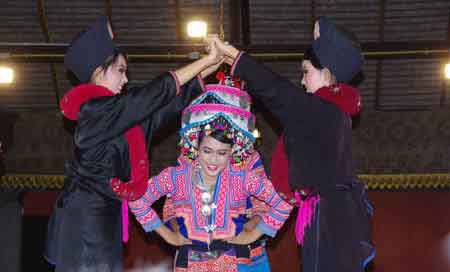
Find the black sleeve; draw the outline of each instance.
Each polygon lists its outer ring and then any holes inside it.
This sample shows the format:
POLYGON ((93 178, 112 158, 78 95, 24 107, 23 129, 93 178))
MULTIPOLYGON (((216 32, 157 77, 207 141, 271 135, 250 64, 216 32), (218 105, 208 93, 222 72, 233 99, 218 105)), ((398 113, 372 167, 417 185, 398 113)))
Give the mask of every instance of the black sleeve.
POLYGON ((141 86, 133 88, 125 94, 94 99, 82 105, 79 115, 74 138, 76 146, 80 148, 88 148, 109 140, 122 134, 130 128, 148 118, 154 113, 171 102, 177 95, 178 84, 176 79, 171 73, 166 73, 141 86))
POLYGON ((148 142, 151 140, 152 134, 160 128, 168 124, 169 121, 174 118, 190 103, 192 99, 198 96, 202 91, 202 79, 198 76, 182 86, 180 94, 175 97, 171 102, 166 105, 162 107, 152 115, 149 122, 145 122, 145 124, 142 124, 148 142))
POLYGON ((267 108, 277 117, 284 127, 288 126, 293 122, 304 127, 317 127, 313 122, 320 122, 320 119, 326 118, 327 112, 324 108, 329 108, 324 101, 318 97, 306 93, 295 85, 289 80, 273 72, 269 68, 253 59, 248 55, 244 53, 240 57, 234 67, 234 74, 246 82, 248 92, 262 101, 267 108))

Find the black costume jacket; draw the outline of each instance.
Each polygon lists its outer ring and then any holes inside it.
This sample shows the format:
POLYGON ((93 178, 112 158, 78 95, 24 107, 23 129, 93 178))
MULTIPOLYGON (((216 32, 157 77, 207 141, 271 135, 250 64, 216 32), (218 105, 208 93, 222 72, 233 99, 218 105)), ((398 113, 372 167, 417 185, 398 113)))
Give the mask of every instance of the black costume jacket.
POLYGON ((289 163, 289 181, 291 188, 312 187, 317 190, 327 190, 344 181, 354 178, 351 154, 351 118, 340 110, 335 104, 326 101, 317 96, 306 93, 288 80, 274 73, 245 54, 242 54, 235 67, 234 74, 246 82, 248 91, 263 102, 266 106, 278 119, 282 123, 285 133, 285 146, 289 163))
POLYGON ((116 177, 125 182, 130 180, 131 172, 128 143, 124 133, 135 125, 140 125, 149 144, 157 129, 165 126, 171 118, 176 116, 203 89, 199 78, 195 78, 178 89, 176 81, 170 73, 166 73, 146 84, 132 89, 123 94, 94 98, 80 106, 74 137, 74 157, 66 163, 65 172, 67 179, 63 192, 58 199, 48 227, 48 233, 45 257, 56 266, 56 271, 68 272, 73 271, 122 271, 122 243, 121 200, 110 187, 111 178, 116 177))
POLYGON ((112 177, 117 177, 124 181, 129 181, 131 172, 128 149, 128 144, 124 136, 125 132, 136 124, 140 124, 144 132, 148 145, 157 130, 167 124, 169 120, 179 114, 202 89, 198 79, 193 79, 181 88, 180 94, 177 96, 175 83, 171 75, 167 74, 156 79, 144 85, 130 89, 126 94, 93 99, 83 105, 80 111, 74 137, 75 150, 73 159, 66 164, 66 174, 73 182, 109 197, 119 199, 110 188, 109 181, 112 177))
POLYGON ((375 252, 371 239, 370 217, 372 213, 372 207, 369 202, 363 184, 357 181, 353 173, 351 144, 352 140, 351 117, 339 109, 338 106, 317 96, 306 93, 288 80, 276 74, 244 53, 237 60, 232 68, 232 73, 246 82, 248 91, 263 102, 268 109, 277 117, 284 127, 284 137, 285 149, 288 158, 289 178, 291 189, 308 189, 311 196, 316 194, 320 196, 311 225, 306 229, 304 242, 302 250, 302 272, 362 272, 369 261, 373 259, 375 252))

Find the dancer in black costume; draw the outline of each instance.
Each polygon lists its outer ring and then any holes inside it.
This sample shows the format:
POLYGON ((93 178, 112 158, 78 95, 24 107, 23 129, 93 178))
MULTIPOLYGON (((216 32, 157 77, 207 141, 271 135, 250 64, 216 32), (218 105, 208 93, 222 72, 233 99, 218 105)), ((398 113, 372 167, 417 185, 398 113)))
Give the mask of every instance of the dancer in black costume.
MULTIPOLYGON (((362 272, 367 263, 374 257, 375 251, 371 241, 370 218, 372 214, 372 208, 367 198, 364 185, 359 182, 353 172, 351 143, 352 115, 358 113, 360 104, 359 91, 343 82, 349 82, 361 70, 362 58, 359 44, 351 33, 337 26, 325 17, 321 17, 316 24, 315 38, 302 63, 303 73, 302 84, 306 86, 307 94, 288 80, 275 73, 245 53, 215 38, 215 45, 229 58, 228 63, 232 64, 232 74, 239 77, 246 82, 250 93, 261 100, 265 105, 280 121, 284 128, 284 150, 287 154, 289 183, 291 189, 296 191, 297 201, 301 206, 296 231, 298 241, 303 244, 302 253, 302 272, 362 272)), ((278 182, 275 178, 274 185, 278 182)))
POLYGON ((219 66, 221 59, 214 49, 208 55, 173 72, 168 72, 142 85, 121 94, 121 90, 128 80, 126 73, 128 66, 126 56, 117 49, 112 39, 111 27, 106 17, 102 17, 72 42, 65 56, 65 64, 83 84, 73 88, 62 98, 60 107, 65 117, 77 121, 74 137, 74 156, 64 167, 67 179, 64 189, 57 202, 49 223, 45 258, 56 266, 56 271, 70 272, 75 271, 91 272, 90 271, 114 272, 123 270, 122 255, 122 238, 127 239, 127 201, 139 198, 146 190, 149 171, 149 164, 147 154, 147 146, 157 129, 167 124, 168 120, 178 114, 202 88, 198 76, 205 76, 212 72, 219 66))

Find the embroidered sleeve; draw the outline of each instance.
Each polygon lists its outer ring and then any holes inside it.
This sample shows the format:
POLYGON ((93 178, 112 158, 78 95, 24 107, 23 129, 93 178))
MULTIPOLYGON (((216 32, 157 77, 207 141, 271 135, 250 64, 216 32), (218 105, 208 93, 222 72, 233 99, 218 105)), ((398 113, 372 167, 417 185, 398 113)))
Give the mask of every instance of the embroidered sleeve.
POLYGON ((176 216, 175 209, 173 202, 174 201, 170 198, 166 198, 163 207, 163 211, 162 218, 163 216, 163 221, 166 222, 170 220, 176 216))
POLYGON ((265 202, 260 200, 255 197, 250 197, 251 207, 250 209, 249 209, 247 214, 252 217, 253 216, 258 216, 262 217, 270 208, 265 202))
POLYGON ((142 197, 135 201, 129 202, 130 208, 137 220, 143 227, 146 232, 150 232, 159 227, 162 223, 157 213, 151 206, 156 200, 163 196, 173 193, 175 189, 175 185, 173 177, 173 167, 169 167, 156 176, 151 178, 148 182, 147 190, 142 197))
POLYGON ((262 232, 272 237, 274 237, 279 229, 280 229, 289 216, 290 212, 293 207, 282 199, 275 190, 272 184, 268 178, 257 174, 253 172, 250 172, 246 175, 244 187, 248 194, 251 195, 264 202, 271 207, 266 212, 260 215, 262 220, 258 223, 257 228, 262 232))
MULTIPOLYGON (((244 166, 248 171, 252 171, 263 178, 267 178, 267 177, 261 157, 257 151, 252 153, 251 157, 246 160, 244 166)), ((250 199, 251 206, 247 209, 247 215, 251 217, 254 216, 261 216, 267 212, 271 207, 264 202, 252 196, 250 199)))

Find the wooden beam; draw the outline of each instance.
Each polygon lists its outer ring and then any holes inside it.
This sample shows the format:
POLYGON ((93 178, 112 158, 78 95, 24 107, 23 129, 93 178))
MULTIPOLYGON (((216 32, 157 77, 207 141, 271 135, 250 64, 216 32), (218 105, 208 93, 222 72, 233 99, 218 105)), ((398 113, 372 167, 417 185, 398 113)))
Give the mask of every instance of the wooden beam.
MULTIPOLYGON (((447 99, 447 92, 449 88, 450 84, 448 83, 449 79, 444 79, 442 85, 440 99, 440 106, 443 107, 446 105, 447 99)), ((446 63, 450 63, 450 7, 449 9, 448 17, 447 34, 447 40, 448 56, 446 61, 444 62, 446 63)))
MULTIPOLYGON (((362 44, 363 52, 366 59, 381 59, 424 58, 429 59, 431 58, 448 59, 448 45, 446 40, 441 41, 395 42, 371 42, 362 44)), ((68 44, 63 43, 4 43, 0 42, 0 53, 4 53, 9 54, 9 59, 12 61, 26 62, 30 61, 39 62, 62 62, 68 44)), ((128 44, 118 44, 119 47, 129 54, 133 60, 151 61, 153 60, 157 61, 163 59, 178 59, 186 57, 191 52, 196 51, 203 52, 204 48, 202 45, 161 45, 155 46, 128 44)), ((309 45, 305 44, 287 45, 282 44, 274 45, 253 45, 235 44, 236 47, 254 55, 261 60, 271 60, 298 61, 302 59, 303 53, 309 45)))
MULTIPOLYGON (((381 93, 382 67, 383 63, 382 59, 378 59, 376 65, 375 91, 375 104, 374 106, 375 110, 379 110, 381 108, 380 97, 381 93)), ((378 32, 378 41, 382 43, 383 41, 384 43, 384 32, 385 24, 384 26, 385 16, 385 11, 386 1, 384 0, 380 0, 380 5, 378 17, 378 23, 379 27, 378 32)))
POLYGON ((243 45, 248 47, 251 43, 250 21, 250 5, 249 0, 242 0, 241 3, 241 13, 242 35, 243 45))
MULTIPOLYGON (((38 0, 37 3, 41 29, 44 35, 45 41, 47 43, 51 43, 52 41, 48 26, 48 19, 46 15, 45 9, 45 5, 44 0, 38 0)), ((50 63, 51 77, 53 88, 55 95, 56 104, 59 105, 59 90, 57 77, 56 68, 54 63, 50 63)))
POLYGON ((231 44, 236 44, 241 43, 241 34, 242 10, 241 1, 233 1, 233 0, 229 2, 229 8, 230 30, 230 38, 229 40, 231 44))
POLYGON ((224 17, 224 0, 219 0, 219 36, 221 40, 225 40, 224 17))
POLYGON ((175 20, 176 36, 177 42, 179 42, 183 40, 183 33, 182 26, 183 22, 181 20, 181 16, 180 5, 179 0, 175 0, 174 10, 175 16, 175 20))
POLYGON ((45 13, 45 5, 44 0, 39 0, 37 1, 38 9, 39 19, 42 32, 44 36, 44 39, 46 43, 50 43, 51 41, 51 40, 48 28, 48 21, 47 17, 45 13))
MULTIPOLYGON (((395 42, 370 42, 361 44, 364 54, 375 57, 383 57, 407 55, 409 56, 420 55, 432 55, 448 53, 448 45, 446 40, 440 40, 436 41, 395 42)), ((0 42, 0 53, 21 54, 64 54, 69 44, 67 43, 22 43, 0 42)), ((192 44, 178 44, 156 45, 151 46, 139 44, 118 44, 120 47, 125 49, 127 53, 145 54, 150 53, 154 54, 179 53, 189 52, 193 49, 200 49, 204 46, 192 44)), ((252 51, 252 53, 289 53, 296 54, 301 53, 308 48, 309 44, 263 44, 255 45, 233 44, 238 48, 252 51)))
POLYGON ((107 16, 108 17, 112 27, 113 27, 112 12, 112 1, 110 0, 105 0, 105 12, 107 16))

